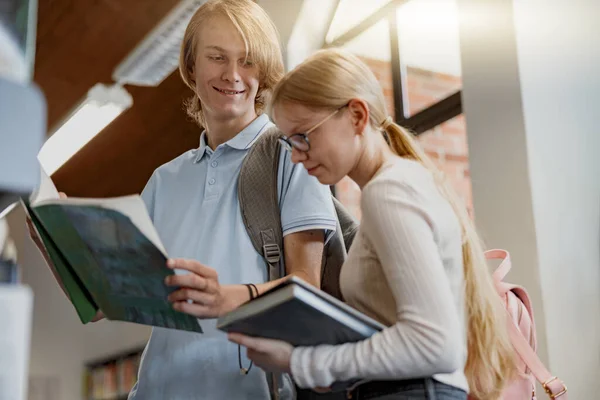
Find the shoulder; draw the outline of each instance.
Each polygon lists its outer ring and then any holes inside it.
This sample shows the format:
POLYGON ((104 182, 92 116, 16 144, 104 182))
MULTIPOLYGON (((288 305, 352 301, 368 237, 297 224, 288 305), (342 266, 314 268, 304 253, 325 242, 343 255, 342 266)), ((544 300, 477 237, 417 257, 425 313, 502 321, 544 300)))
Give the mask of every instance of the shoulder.
POLYGON ((383 167, 367 185, 363 188, 362 201, 365 205, 372 205, 384 203, 390 200, 411 202, 428 203, 432 201, 440 199, 440 194, 431 171, 419 163, 411 160, 399 158, 392 163, 383 167))
POLYGON ((180 171, 188 166, 193 164, 197 153, 198 149, 192 149, 184 153, 170 161, 161 165, 154 171, 154 175, 162 176, 173 175, 177 175, 180 171))
POLYGON ((419 163, 409 160, 401 159, 379 172, 365 187, 361 201, 361 210, 364 216, 363 222, 369 224, 369 221, 379 226, 403 226, 411 229, 415 223, 420 226, 421 222, 425 222, 437 237, 460 238, 460 225, 455 211, 447 198, 442 192, 431 171, 419 163))
POLYGON ((188 151, 168 162, 163 164, 154 170, 147 184, 148 185, 152 184, 156 185, 161 182, 171 181, 176 177, 181 176, 182 170, 189 168, 193 165, 198 149, 193 149, 188 151))

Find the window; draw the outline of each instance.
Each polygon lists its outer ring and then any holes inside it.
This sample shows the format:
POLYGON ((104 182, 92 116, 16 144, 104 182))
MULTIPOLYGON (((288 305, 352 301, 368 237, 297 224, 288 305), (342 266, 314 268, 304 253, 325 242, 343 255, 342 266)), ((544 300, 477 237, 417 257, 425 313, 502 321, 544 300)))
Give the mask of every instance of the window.
MULTIPOLYGON (((347 49, 367 63, 380 81, 388 104, 388 111, 399 124, 412 130, 423 148, 445 175, 464 202, 468 210, 472 214, 472 201, 465 122, 462 113, 461 91, 462 87, 457 13, 455 0, 340 0, 326 38, 326 46, 337 46, 347 49)), ((347 177, 336 185, 335 194, 356 218, 360 219, 360 191, 357 185, 347 177)))
POLYGON ((389 54, 392 77, 392 100, 388 102, 395 108, 393 114, 397 122, 418 134, 422 133, 462 113, 460 66, 456 4, 453 0, 374 0, 367 2, 360 0, 340 0, 327 35, 326 46, 335 46, 344 47, 370 60, 386 61, 389 54), (439 83, 435 85, 426 82, 428 76, 439 83), (415 80, 421 82, 420 86, 415 84, 415 80))

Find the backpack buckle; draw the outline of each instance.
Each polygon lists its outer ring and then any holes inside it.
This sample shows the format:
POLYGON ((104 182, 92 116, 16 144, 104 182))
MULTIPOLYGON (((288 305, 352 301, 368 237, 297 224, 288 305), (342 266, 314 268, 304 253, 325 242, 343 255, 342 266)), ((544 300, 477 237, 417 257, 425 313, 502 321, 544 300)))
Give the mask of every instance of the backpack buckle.
POLYGON ((268 263, 272 264, 277 263, 281 260, 280 259, 281 254, 279 246, 276 244, 267 244, 263 246, 263 254, 268 263))
POLYGON ((542 385, 547 394, 552 400, 556 399, 560 397, 567 392, 567 387, 561 382, 562 387, 563 387, 561 391, 559 393, 555 394, 554 394, 552 389, 549 386, 549 384, 559 379, 557 377, 553 377, 542 383, 542 385))

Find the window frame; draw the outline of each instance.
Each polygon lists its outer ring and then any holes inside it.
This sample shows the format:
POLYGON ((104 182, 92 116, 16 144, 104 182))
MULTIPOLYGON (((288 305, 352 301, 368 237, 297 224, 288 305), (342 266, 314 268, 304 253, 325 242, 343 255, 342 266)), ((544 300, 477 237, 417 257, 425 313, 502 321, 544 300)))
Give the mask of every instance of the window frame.
MULTIPOLYGON (((417 136, 463 113, 462 100, 462 89, 455 92, 413 115, 406 117, 405 110, 405 105, 407 101, 403 86, 406 77, 402 73, 398 31, 397 8, 411 0, 392 0, 365 18, 359 23, 330 42, 325 42, 322 48, 340 47, 357 37, 383 19, 387 19, 389 27, 391 54, 392 79, 395 117, 395 122, 411 131, 417 136)), ((341 0, 337 0, 337 4, 331 18, 328 31, 335 15, 338 11, 341 0)))

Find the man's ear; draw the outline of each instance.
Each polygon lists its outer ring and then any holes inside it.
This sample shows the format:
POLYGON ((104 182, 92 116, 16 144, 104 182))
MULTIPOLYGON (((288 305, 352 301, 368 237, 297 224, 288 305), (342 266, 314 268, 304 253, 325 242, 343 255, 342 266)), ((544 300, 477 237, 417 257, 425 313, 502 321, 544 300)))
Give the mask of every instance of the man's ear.
POLYGON ((190 82, 192 82, 195 86, 195 65, 192 65, 187 68, 188 70, 188 75, 190 82))
POLYGON ((351 119, 352 125, 357 135, 362 135, 370 119, 370 114, 368 104, 362 99, 351 99, 348 104, 348 111, 350 115, 351 119))

